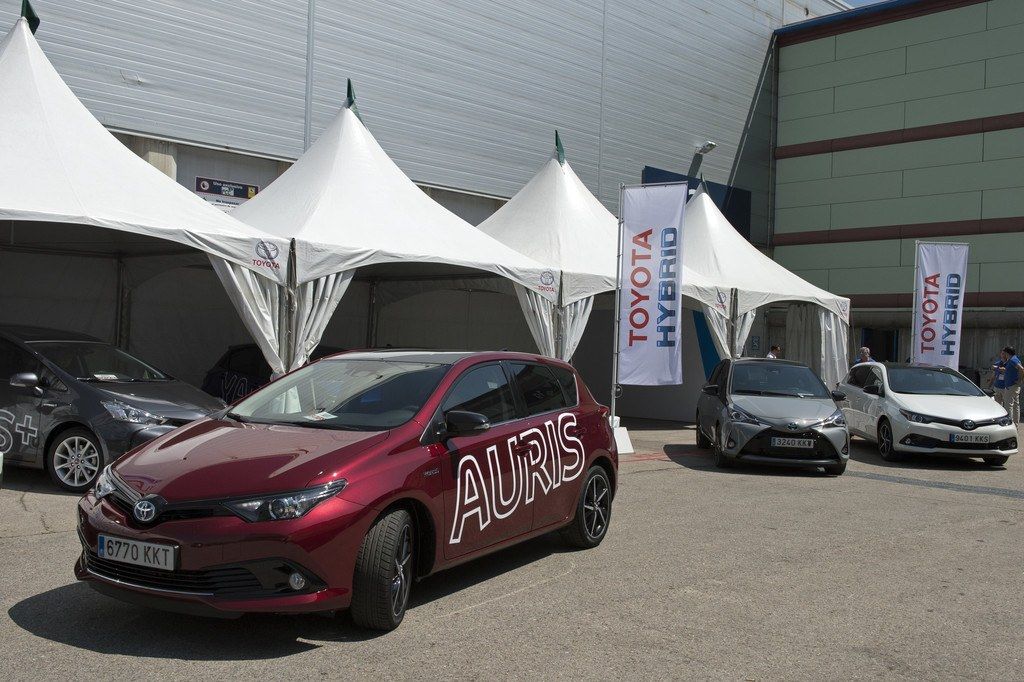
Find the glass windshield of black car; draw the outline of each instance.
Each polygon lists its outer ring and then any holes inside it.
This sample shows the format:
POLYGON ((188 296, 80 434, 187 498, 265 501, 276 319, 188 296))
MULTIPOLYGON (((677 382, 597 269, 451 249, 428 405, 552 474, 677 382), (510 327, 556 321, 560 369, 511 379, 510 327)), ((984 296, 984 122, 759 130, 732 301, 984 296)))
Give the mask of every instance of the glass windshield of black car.
POLYGON ((954 372, 937 369, 914 367, 889 367, 888 372, 889 387, 893 392, 905 394, 966 396, 976 397, 985 395, 979 388, 965 377, 954 372))
POLYGON ((351 430, 386 430, 406 423, 418 412, 448 370, 449 365, 404 361, 391 361, 367 359, 326 359, 308 366, 278 380, 241 401, 227 415, 233 418, 261 423, 285 423, 316 428, 331 428, 351 430))
POLYGON ((170 379, 166 375, 123 351, 107 344, 98 342, 48 341, 30 342, 31 347, 62 369, 80 380, 108 382, 155 381, 164 381, 170 379))
POLYGON ((808 398, 829 398, 830 395, 821 381, 809 368, 801 366, 754 362, 755 363, 735 363, 733 371, 731 389, 731 394, 781 396, 808 398))

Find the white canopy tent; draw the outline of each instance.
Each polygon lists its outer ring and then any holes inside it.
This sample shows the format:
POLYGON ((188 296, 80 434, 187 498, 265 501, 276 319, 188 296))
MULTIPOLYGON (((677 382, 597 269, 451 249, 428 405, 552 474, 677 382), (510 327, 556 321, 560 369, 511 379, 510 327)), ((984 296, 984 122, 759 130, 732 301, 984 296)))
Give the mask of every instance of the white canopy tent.
POLYGON ((758 308, 775 303, 808 304, 801 316, 802 323, 790 337, 788 356, 805 362, 818 372, 827 385, 834 386, 847 370, 847 346, 849 311, 849 299, 834 295, 809 283, 768 258, 739 234, 720 211, 705 190, 699 189, 686 206, 683 246, 682 295, 699 305, 705 314, 720 357, 737 357, 741 354, 758 308))
POLYGON ((327 323, 358 268, 382 264, 411 263, 485 271, 497 274, 550 300, 557 299, 559 273, 494 240, 438 204, 413 183, 386 154, 357 115, 350 86, 349 99, 335 119, 295 164, 262 192, 235 210, 233 215, 255 227, 282 237, 291 237, 292 281, 285 287, 274 286, 231 263, 214 261, 215 267, 252 334, 258 338, 275 374, 303 365, 319 341, 327 323))
POLYGON ((479 225, 479 229, 508 246, 562 273, 559 299, 554 302, 521 285, 515 288, 534 340, 543 354, 567 360, 571 358, 583 334, 597 294, 616 289, 615 267, 618 221, 585 186, 566 161, 560 139, 556 131, 556 152, 510 201, 479 225))
MULTIPOLYGON (((103 127, 69 89, 44 54, 24 18, 19 20, 0 43, 0 251, 3 298, 1 321, 67 327, 129 346, 133 288, 146 283, 147 314, 161 311, 163 322, 178 321, 204 306, 193 299, 184 300, 181 278, 157 276, 172 269, 196 285, 209 270, 204 255, 230 263, 254 278, 270 282, 287 281, 287 261, 265 258, 269 252, 286 252, 288 242, 259 231, 219 211, 134 154, 103 127)), ((174 371, 211 360, 208 355, 182 354, 180 338, 163 331, 157 341, 161 348, 147 348, 146 358, 178 358, 174 371)), ((220 331, 208 329, 212 317, 196 318, 197 342, 213 346, 204 352, 220 352, 216 344, 239 341, 240 325, 226 320, 220 331)))

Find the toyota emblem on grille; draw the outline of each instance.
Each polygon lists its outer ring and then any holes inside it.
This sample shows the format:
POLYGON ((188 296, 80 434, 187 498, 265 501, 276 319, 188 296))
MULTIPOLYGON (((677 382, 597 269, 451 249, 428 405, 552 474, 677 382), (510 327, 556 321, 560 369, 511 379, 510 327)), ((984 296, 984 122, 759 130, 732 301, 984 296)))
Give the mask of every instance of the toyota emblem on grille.
POLYGON ((787 425, 787 429, 792 430, 790 431, 795 431, 799 428, 797 423, 793 422, 792 422, 788 424, 787 425))
POLYGON ((134 506, 133 515, 140 523, 147 523, 151 521, 155 518, 157 509, 154 503, 148 500, 143 499, 138 501, 134 506))
POLYGON ((975 422, 971 420, 964 420, 961 424, 962 428, 969 431, 974 429, 976 426, 975 422))

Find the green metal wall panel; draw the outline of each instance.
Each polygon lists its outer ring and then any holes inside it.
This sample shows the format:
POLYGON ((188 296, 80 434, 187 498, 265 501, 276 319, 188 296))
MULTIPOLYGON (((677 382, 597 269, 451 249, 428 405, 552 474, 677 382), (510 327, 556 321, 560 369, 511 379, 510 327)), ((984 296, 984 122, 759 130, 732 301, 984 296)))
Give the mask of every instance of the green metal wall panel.
POLYGON ((836 58, 841 59, 884 50, 931 42, 941 39, 986 30, 986 5, 979 4, 885 24, 839 35, 836 39, 836 58))
POLYGON ((832 166, 833 177, 938 166, 956 163, 983 161, 983 136, 978 134, 867 148, 834 153, 832 166))
POLYGON ((849 177, 836 179, 814 180, 803 182, 776 184, 776 205, 781 208, 822 204, 834 204, 843 201, 859 201, 897 197, 901 196, 902 180, 902 172, 893 172, 849 177))
POLYGON ((1018 157, 1024 157, 1024 128, 996 131, 984 133, 984 160, 1018 157))
POLYGON ((918 71, 1013 54, 1020 52, 1024 41, 1024 24, 1017 24, 923 44, 907 47, 907 71, 918 71))
POLYGON ((818 205, 776 209, 776 218, 775 233, 786 233, 825 230, 829 228, 830 222, 830 205, 818 205))
POLYGON ((833 112, 835 88, 827 88, 820 90, 801 93, 779 98, 778 107, 778 119, 784 121, 828 114, 833 112))
POLYGON ((795 69, 780 73, 779 94, 783 96, 803 92, 881 78, 906 73, 906 48, 880 52, 795 69))
POLYGON ((985 83, 987 87, 1015 84, 1024 82, 1024 52, 992 59, 986 61, 986 76, 985 83))
POLYGON ((835 111, 843 111, 926 98, 942 95, 978 90, 986 87, 986 73, 985 62, 980 61, 925 71, 906 74, 843 86, 835 88, 835 111))
POLYGON ((778 121, 778 145, 795 144, 833 138, 887 131, 904 127, 904 102, 882 106, 786 121, 778 121))
POLYGON ((987 5, 987 28, 991 29, 1004 26, 1024 23, 1024 3, 1020 0, 991 0, 987 5))
POLYGON ((975 91, 906 102, 906 127, 923 126, 998 115, 1020 113, 1024 108, 1024 83, 975 91))
MULTIPOLYGON (((982 217, 995 219, 1024 216, 1024 186, 999 189, 988 189, 983 192, 983 198, 982 217)), ((1024 246, 1024 235, 1018 235, 1018 238, 1024 246)), ((1018 176, 1017 180, 1024 185, 1024 178, 1018 176)), ((1024 261, 1024 255, 1019 259, 1024 261)))
POLYGON ((776 182, 781 183, 787 183, 830 178, 832 174, 832 154, 822 154, 778 160, 776 167, 776 182))
POLYGON ((832 204, 831 209, 831 229, 855 228, 977 219, 981 217, 982 192, 956 192, 955 182, 951 179, 946 192, 933 195, 872 201, 863 201, 832 204))
POLYGON ((903 196, 910 196, 938 194, 953 186, 961 191, 995 189, 1020 186, 1024 181, 1024 158, 1013 158, 928 168, 912 169, 903 172, 903 196))
POLYGON ((834 61, 836 37, 827 37, 821 39, 809 41, 781 48, 779 55, 779 70, 781 72, 834 61))

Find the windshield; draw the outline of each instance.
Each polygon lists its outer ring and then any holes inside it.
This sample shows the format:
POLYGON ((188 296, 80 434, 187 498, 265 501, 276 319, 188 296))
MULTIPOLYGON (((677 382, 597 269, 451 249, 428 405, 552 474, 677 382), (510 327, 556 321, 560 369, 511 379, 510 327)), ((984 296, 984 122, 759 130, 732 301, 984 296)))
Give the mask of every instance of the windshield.
POLYGON ((107 344, 98 342, 46 341, 44 342, 32 342, 31 346, 62 369, 80 380, 106 382, 165 381, 171 379, 158 370, 144 363, 123 351, 107 344))
POLYGON ((953 371, 930 368, 910 367, 888 367, 888 377, 889 387, 893 392, 905 394, 967 396, 977 397, 985 395, 976 385, 965 377, 953 371))
POLYGON ((785 396, 805 398, 827 398, 831 397, 821 380, 808 367, 797 365, 778 364, 766 362, 753 362, 749 363, 737 363, 734 367, 732 378, 731 393, 742 395, 758 395, 785 396))
POLYGON ((384 430, 396 427, 410 420, 419 410, 448 370, 448 365, 403 361, 362 360, 337 358, 319 361, 270 384, 241 401, 228 413, 229 417, 261 423, 284 423, 319 428, 354 430, 384 430))

